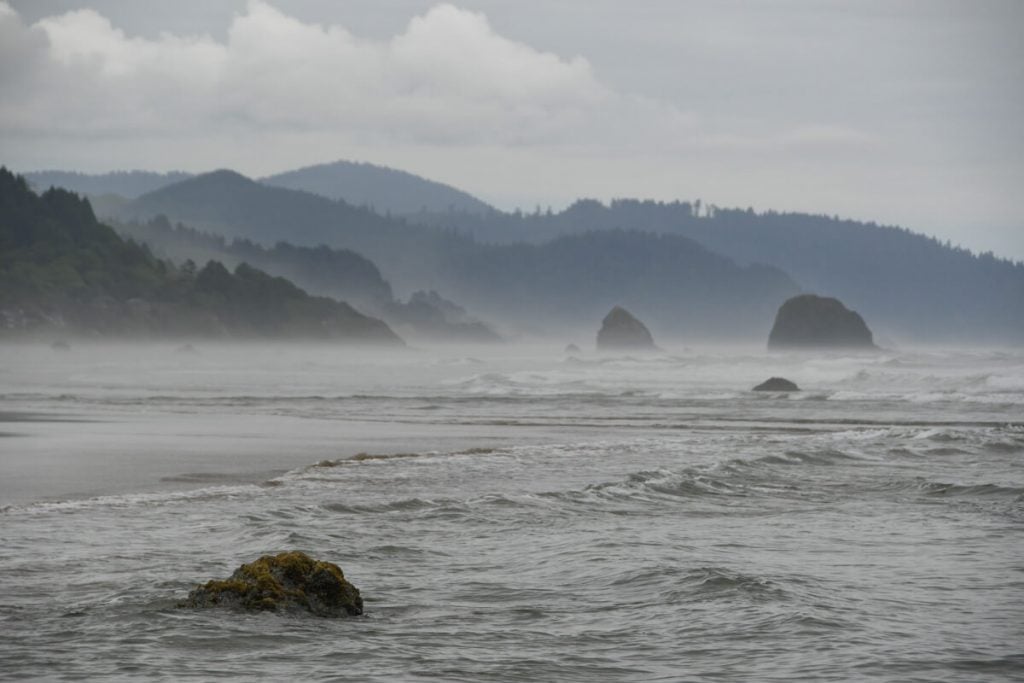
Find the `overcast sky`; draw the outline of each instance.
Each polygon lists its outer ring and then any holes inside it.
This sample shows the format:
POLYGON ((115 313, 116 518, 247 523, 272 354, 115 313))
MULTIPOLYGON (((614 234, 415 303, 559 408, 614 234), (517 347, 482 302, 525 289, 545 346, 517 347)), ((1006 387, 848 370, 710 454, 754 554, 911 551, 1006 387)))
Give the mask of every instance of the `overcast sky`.
POLYGON ((202 171, 227 167, 255 176, 342 158, 397 167, 460 187, 502 208, 562 207, 578 197, 696 199, 722 206, 809 211, 898 224, 970 247, 1024 260, 1024 1, 1006 1, 652 0, 467 0, 450 4, 418 0, 177 0, 165 3, 130 0, 0 0, 0 162, 20 171, 54 168, 95 172, 122 169, 202 171))

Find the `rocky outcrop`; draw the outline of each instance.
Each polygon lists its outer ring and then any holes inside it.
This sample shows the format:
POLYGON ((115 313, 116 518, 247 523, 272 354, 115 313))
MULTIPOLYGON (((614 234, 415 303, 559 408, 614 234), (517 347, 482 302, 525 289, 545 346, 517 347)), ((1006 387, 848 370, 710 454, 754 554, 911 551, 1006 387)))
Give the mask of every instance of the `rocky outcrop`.
POLYGON ((657 351, 651 334, 646 326, 622 307, 615 306, 606 316, 603 320, 602 326, 597 335, 597 349, 605 351, 657 351))
POLYGON ((251 563, 242 565, 227 580, 213 580, 192 590, 180 606, 193 608, 228 607, 256 611, 305 611, 318 616, 333 617, 363 614, 363 602, 358 589, 346 580, 340 568, 333 563, 315 560, 298 550, 271 556, 263 556, 251 563))
POLYGON ((789 380, 779 377, 771 377, 771 378, 753 388, 753 391, 778 392, 795 392, 800 390, 796 384, 789 380))
POLYGON ((873 336, 860 314, 848 309, 837 299, 808 294, 789 298, 779 309, 768 342, 768 349, 817 348, 847 348, 874 349, 873 336))

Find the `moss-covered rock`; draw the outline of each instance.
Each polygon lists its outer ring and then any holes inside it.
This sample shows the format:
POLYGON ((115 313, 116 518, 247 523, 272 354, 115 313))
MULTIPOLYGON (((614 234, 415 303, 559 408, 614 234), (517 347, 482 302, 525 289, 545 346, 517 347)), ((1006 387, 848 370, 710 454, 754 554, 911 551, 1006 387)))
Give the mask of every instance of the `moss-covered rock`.
POLYGON ((318 616, 333 617, 363 614, 363 604, 359 590, 346 580, 341 569, 333 563, 316 560, 299 551, 291 551, 272 556, 263 556, 251 563, 241 565, 227 580, 212 580, 192 590, 181 606, 199 608, 220 606, 259 611, 307 611, 318 616))

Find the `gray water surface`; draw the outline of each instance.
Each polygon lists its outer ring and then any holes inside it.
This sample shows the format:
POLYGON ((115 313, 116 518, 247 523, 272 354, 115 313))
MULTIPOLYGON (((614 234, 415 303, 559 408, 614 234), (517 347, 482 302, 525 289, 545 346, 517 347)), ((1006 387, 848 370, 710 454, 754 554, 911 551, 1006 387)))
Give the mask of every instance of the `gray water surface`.
POLYGON ((389 356, 327 348, 209 347, 198 357, 180 358, 158 348, 76 348, 67 355, 30 347, 0 348, 0 501, 0 677, 7 679, 229 679, 514 681, 518 680, 895 681, 1020 681, 1024 662, 1024 355, 1004 352, 907 352, 852 356, 770 356, 757 351, 672 354, 647 358, 568 358, 543 348, 411 352, 389 356), (180 609, 176 605, 196 583, 230 574, 240 563, 291 548, 339 563, 366 599, 366 616, 340 620, 180 609), (791 396, 748 392, 754 384, 781 373, 805 388, 791 396))

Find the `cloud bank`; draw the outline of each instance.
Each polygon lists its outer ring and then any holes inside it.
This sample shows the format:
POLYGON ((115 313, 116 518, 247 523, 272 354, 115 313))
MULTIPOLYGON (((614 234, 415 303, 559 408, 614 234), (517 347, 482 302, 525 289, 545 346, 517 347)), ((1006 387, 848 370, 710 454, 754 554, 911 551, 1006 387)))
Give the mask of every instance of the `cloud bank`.
POLYGON ((252 0, 244 14, 236 15, 222 44, 207 36, 177 36, 165 33, 153 41, 126 35, 97 12, 86 9, 44 19, 27 27, 9 5, 0 2, 0 30, 5 87, 0 98, 0 128, 21 135, 103 135, 121 131, 165 135, 205 129, 229 132, 247 128, 269 131, 321 131, 345 138, 459 145, 490 144, 573 144, 600 135, 619 144, 629 144, 633 134, 629 129, 609 125, 624 118, 636 124, 634 131, 688 127, 691 118, 668 107, 614 93, 597 79, 589 63, 581 57, 564 58, 497 35, 484 16, 445 3, 410 21, 405 32, 388 41, 363 41, 342 27, 302 23, 261 0, 252 0))
POLYGON ((155 40, 128 36, 95 10, 83 9, 25 24, 10 5, 0 0, 0 55, 4 88, 0 94, 0 130, 22 137, 243 135, 247 132, 320 134, 337 143, 594 147, 640 153, 651 148, 693 150, 714 146, 762 149, 814 143, 831 146, 863 140, 863 134, 836 126, 789 130, 753 139, 734 136, 699 138, 699 117, 665 102, 618 92, 601 82, 586 58, 562 57, 498 35, 483 15, 443 3, 412 19, 402 33, 388 40, 363 40, 342 26, 303 23, 262 0, 251 0, 245 12, 235 16, 222 43, 206 35, 182 36, 163 33, 155 40))

